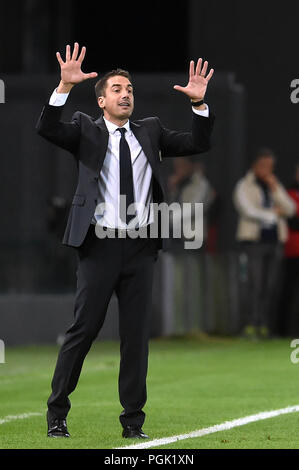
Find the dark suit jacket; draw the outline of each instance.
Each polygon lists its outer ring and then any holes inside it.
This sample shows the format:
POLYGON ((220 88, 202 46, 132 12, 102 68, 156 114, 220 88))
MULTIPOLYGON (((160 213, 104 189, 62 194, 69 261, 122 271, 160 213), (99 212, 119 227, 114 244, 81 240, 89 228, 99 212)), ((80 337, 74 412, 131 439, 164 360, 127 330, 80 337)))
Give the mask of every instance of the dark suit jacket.
MULTIPOLYGON (((78 185, 73 199, 63 240, 63 244, 74 247, 80 247, 83 243, 95 212, 98 198, 98 180, 106 154, 109 136, 108 131, 102 116, 96 120, 89 116, 80 112, 75 113, 71 122, 61 122, 61 116, 64 107, 51 106, 47 104, 43 109, 37 124, 38 134, 60 147, 72 153, 77 162, 78 172, 78 185)), ((210 137, 215 116, 208 118, 193 114, 192 132, 179 132, 166 129, 157 117, 148 118, 130 123, 131 129, 141 146, 152 167, 153 175, 153 202, 162 203, 165 199, 160 167, 163 158, 193 155, 207 151, 210 147, 210 137)), ((162 247, 161 241, 158 242, 158 248, 162 247)))

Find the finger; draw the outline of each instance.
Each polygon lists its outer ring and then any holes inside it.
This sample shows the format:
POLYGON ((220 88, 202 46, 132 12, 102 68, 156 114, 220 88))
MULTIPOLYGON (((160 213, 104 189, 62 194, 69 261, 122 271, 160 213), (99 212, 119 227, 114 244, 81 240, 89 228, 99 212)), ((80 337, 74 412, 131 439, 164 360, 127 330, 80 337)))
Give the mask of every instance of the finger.
POLYGON ((205 77, 207 72, 208 67, 208 63, 209 62, 205 61, 202 69, 200 75, 203 75, 201 76, 205 77))
POLYGON ((183 92, 185 91, 185 87, 179 86, 180 85, 175 85, 174 88, 175 90, 183 92))
POLYGON ((202 58, 199 58, 197 63, 196 70, 195 74, 198 75, 200 75, 201 71, 202 62, 202 58))
POLYGON ((190 62, 189 73, 190 78, 194 76, 194 62, 193 60, 190 62))
POLYGON ((207 81, 209 82, 212 77, 214 73, 214 69, 211 69, 207 77, 206 78, 207 81))
POLYGON ((90 73, 84 74, 84 80, 92 79, 97 77, 99 75, 95 72, 90 73))
POLYGON ((86 51, 86 47, 83 47, 81 51, 81 53, 78 59, 79 62, 82 63, 85 57, 86 51))
POLYGON ((58 61, 60 65, 60 66, 64 65, 64 63, 59 52, 57 52, 56 55, 58 61))
POLYGON ((66 61, 70 61, 71 57, 71 50, 70 45, 67 45, 66 50, 66 61))
POLYGON ((76 61, 78 56, 79 50, 79 45, 77 42, 74 44, 74 48, 72 58, 73 61, 76 61))

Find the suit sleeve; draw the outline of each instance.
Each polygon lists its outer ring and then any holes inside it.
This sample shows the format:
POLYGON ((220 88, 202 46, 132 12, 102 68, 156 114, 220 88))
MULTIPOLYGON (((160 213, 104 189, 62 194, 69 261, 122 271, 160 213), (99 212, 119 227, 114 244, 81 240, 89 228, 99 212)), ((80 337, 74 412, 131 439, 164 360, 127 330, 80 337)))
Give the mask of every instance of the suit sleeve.
POLYGON ((48 141, 63 149, 68 151, 75 155, 79 145, 81 132, 80 127, 80 113, 76 112, 73 116, 71 122, 62 122, 61 117, 64 106, 53 106, 46 104, 43 109, 36 126, 37 133, 48 141))
POLYGON ((205 152, 209 150, 211 146, 210 140, 215 118, 212 114, 207 118, 193 113, 192 126, 191 132, 181 132, 170 130, 164 127, 158 119, 160 130, 160 147, 163 158, 168 157, 175 157, 192 155, 205 152))

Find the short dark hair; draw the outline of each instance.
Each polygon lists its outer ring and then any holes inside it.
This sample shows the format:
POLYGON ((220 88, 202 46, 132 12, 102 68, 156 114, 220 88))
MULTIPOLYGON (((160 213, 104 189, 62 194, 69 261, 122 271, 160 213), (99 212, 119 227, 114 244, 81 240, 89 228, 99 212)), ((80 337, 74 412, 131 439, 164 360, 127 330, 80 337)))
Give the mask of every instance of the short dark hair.
POLYGON ((264 158, 272 158, 275 162, 275 155, 274 151, 267 147, 262 147, 258 149, 255 155, 253 162, 253 164, 255 164, 264 158))
POLYGON ((125 70, 119 68, 108 72, 96 83, 95 88, 96 97, 97 99, 101 96, 105 96, 106 86, 107 88, 107 82, 111 77, 118 76, 122 76, 126 78, 131 82, 132 82, 132 80, 129 72, 125 70))

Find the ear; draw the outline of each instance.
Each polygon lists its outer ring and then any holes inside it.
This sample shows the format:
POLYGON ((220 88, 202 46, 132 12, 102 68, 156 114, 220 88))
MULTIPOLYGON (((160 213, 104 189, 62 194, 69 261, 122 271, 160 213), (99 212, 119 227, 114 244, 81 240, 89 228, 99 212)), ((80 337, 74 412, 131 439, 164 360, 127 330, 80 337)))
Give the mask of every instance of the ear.
POLYGON ((98 106, 102 109, 106 108, 105 107, 105 97, 102 96, 98 98, 98 106))

